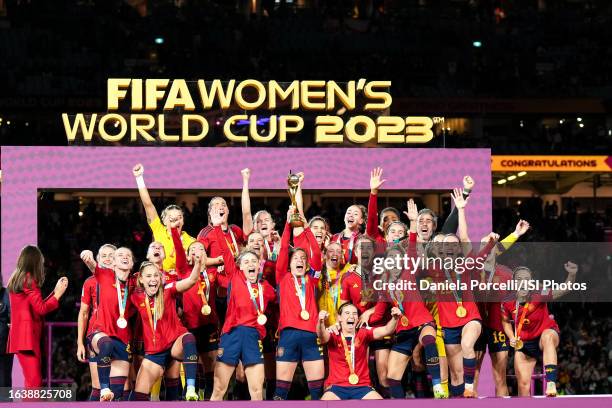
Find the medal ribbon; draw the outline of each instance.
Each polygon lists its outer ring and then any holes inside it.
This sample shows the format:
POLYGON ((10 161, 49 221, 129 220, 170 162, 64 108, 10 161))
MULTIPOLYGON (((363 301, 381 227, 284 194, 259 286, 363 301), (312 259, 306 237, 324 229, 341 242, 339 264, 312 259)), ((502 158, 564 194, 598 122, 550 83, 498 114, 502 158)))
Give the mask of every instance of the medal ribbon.
POLYGON ((390 294, 393 301, 394 306, 398 307, 403 315, 405 315, 404 306, 402 300, 400 297, 395 295, 395 291, 390 291, 390 294))
POLYGON ((224 237, 229 248, 233 255, 236 256, 238 255, 238 247, 236 239, 231 227, 229 225, 228 229, 232 242, 231 244, 224 235, 224 237))
POLYGON ((205 268, 201 275, 203 279, 203 282, 200 282, 200 286, 198 290, 198 294, 200 295, 203 305, 207 305, 208 303, 209 296, 210 292, 210 282, 205 268))
POLYGON ((155 308, 156 300, 154 297, 153 301, 153 311, 151 310, 150 301, 147 295, 145 295, 145 307, 150 325, 153 331, 153 341, 155 344, 156 338, 156 329, 158 320, 157 311, 156 306, 155 308))
POLYGON ((307 280, 308 279, 304 278, 304 283, 301 282, 298 284, 297 276, 293 275, 294 285, 297 293, 301 308, 302 311, 306 310, 306 286, 307 280))
POLYGON ((529 302, 526 303, 522 312, 521 315, 520 319, 518 319, 519 302, 517 298, 515 306, 515 338, 519 338, 521 332, 525 321, 526 313, 528 309, 529 305, 529 302))
POLYGON ((125 285, 124 295, 122 299, 121 292, 121 282, 116 276, 116 289, 117 293, 118 303, 120 318, 124 318, 125 310, 127 302, 128 294, 128 290, 127 281, 125 285))
POLYGON ((262 314, 264 309, 263 290, 261 283, 257 283, 258 287, 259 307, 258 306, 256 298, 257 298, 254 292, 250 282, 246 279, 246 285, 249 291, 250 297, 250 298, 254 306, 257 316, 261 315, 262 314))
POLYGON ((346 360, 349 367, 350 375, 355 374, 354 365, 355 367, 355 340, 356 334, 351 340, 351 346, 349 350, 345 336, 341 332, 341 338, 344 350, 346 360))
MULTIPOLYGON (((457 290, 453 289, 452 292, 458 306, 462 306, 462 301, 461 280, 461 274, 457 274, 457 290)), ((444 270, 446 277, 447 281, 452 283, 452 278, 451 278, 449 270, 448 271, 445 267, 444 270)))

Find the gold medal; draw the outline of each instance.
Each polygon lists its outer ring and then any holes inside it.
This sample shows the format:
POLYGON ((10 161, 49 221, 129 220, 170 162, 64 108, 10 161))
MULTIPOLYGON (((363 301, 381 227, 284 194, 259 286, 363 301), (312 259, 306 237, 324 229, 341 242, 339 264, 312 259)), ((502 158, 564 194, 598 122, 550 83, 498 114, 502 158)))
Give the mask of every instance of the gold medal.
POLYGON ((266 324, 267 320, 267 318, 265 314, 259 314, 257 318, 257 323, 262 326, 264 326, 266 324))
POLYGON ((514 349, 517 350, 521 350, 523 347, 523 341, 520 339, 516 339, 514 349))
POLYGON ((201 313, 204 315, 209 315, 211 312, 211 307, 209 305, 205 304, 206 305, 203 305, 201 309, 201 313))
POLYGON ((304 310, 302 310, 300 314, 301 319, 304 320, 309 320, 309 318, 310 316, 308 311, 304 310))
POLYGON ((353 373, 349 376, 348 380, 350 384, 354 385, 358 383, 359 382, 359 378, 357 374, 353 373))
POLYGON ((456 315, 457 317, 462 318, 466 316, 467 314, 467 310, 461 305, 459 305, 456 310, 456 315))
POLYGON ((402 315, 400 322, 402 326, 408 326, 409 322, 408 318, 404 315, 402 315))

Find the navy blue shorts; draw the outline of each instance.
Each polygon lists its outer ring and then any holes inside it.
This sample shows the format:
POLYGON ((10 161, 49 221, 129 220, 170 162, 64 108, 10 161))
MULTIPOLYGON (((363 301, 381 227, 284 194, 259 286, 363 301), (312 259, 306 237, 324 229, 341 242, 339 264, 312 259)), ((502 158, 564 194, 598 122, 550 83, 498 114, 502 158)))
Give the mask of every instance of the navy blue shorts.
POLYGON ((315 333, 292 328, 286 328, 281 331, 276 354, 278 361, 291 362, 308 361, 323 360, 323 348, 320 343, 319 339, 315 333))
POLYGON ((393 344, 393 340, 392 336, 387 336, 380 340, 371 341, 369 345, 370 351, 374 351, 386 349, 387 350, 391 349, 393 344))
POLYGON ((263 347, 262 342, 259 337, 259 333, 255 327, 237 326, 228 333, 222 334, 217 352, 217 360, 229 365, 236 366, 240 360, 244 366, 259 364, 263 364, 263 347))
POLYGON ((208 324, 192 329, 187 330, 193 334, 196 340, 196 345, 198 353, 205 353, 218 350, 219 346, 219 334, 218 330, 217 325, 212 324, 208 324))
POLYGON ((407 330, 403 330, 396 334, 395 341, 391 347, 391 350, 404 354, 408 356, 412 356, 413 351, 419 341, 419 336, 422 329, 426 326, 432 326, 435 330, 435 322, 429 322, 420 326, 407 330))
POLYGON ((366 395, 375 390, 371 387, 367 386, 345 386, 331 385, 325 392, 331 392, 335 395, 342 400, 359 400, 363 399, 366 395))
POLYGON ((165 368, 168 363, 171 359, 171 348, 170 348, 166 350, 158 353, 150 354, 145 354, 144 357, 145 359, 149 360, 158 365, 165 368))
POLYGON ((540 335, 536 338, 531 340, 523 340, 523 347, 518 351, 532 358, 539 359, 542 357, 542 351, 539 346, 540 340, 540 335))
MULTIPOLYGON (((131 361, 130 354, 130 347, 124 343, 120 340, 114 337, 109 337, 112 341, 112 346, 111 358, 112 360, 131 361)), ((85 338, 90 347, 91 352, 95 355, 96 362, 99 363, 100 362, 96 352, 93 350, 92 341, 93 337, 98 333, 91 333, 85 338)))
MULTIPOLYGON (((448 345, 457 344, 461 344, 462 332, 464 325, 462 326, 454 327, 450 328, 444 327, 442 329, 442 333, 444 341, 444 344, 450 344, 448 345)), ((471 320, 477 322, 482 325, 481 320, 471 320)))
MULTIPOLYGON (((523 340, 523 347, 517 351, 521 352, 529 357, 533 358, 538 359, 542 358, 542 351, 539 345, 541 336, 538 336, 537 338, 529 340, 523 340)), ((555 331, 560 336, 558 331, 554 329, 550 329, 555 331)))
POLYGON ((495 330, 485 327, 484 332, 488 348, 490 353, 495 353, 499 352, 508 351, 510 347, 506 336, 504 332, 495 330))

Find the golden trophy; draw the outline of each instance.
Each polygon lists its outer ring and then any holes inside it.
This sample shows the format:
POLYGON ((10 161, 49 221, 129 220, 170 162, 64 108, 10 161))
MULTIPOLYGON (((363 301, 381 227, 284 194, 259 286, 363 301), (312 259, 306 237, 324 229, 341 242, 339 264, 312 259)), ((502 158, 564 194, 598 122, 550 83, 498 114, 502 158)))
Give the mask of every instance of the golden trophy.
POLYGON ((296 196, 300 181, 298 175, 290 171, 287 180, 288 187, 288 191, 291 201, 291 205, 296 208, 296 212, 291 215, 290 222, 291 227, 295 228, 297 227, 301 227, 304 225, 302 221, 298 212, 297 211, 296 196))

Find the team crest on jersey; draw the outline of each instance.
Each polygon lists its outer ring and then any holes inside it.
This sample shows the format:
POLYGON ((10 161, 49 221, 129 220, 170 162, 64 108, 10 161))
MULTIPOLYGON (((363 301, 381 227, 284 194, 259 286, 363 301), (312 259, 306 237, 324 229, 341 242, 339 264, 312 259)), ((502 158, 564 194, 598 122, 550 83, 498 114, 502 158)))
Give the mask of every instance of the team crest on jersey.
POLYGON ((222 357, 224 352, 224 349, 222 348, 218 348, 218 349, 217 353, 218 357, 222 357))
POLYGON ((282 357, 284 355, 284 351, 285 351, 283 347, 278 347, 277 350, 277 357, 282 357))

